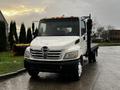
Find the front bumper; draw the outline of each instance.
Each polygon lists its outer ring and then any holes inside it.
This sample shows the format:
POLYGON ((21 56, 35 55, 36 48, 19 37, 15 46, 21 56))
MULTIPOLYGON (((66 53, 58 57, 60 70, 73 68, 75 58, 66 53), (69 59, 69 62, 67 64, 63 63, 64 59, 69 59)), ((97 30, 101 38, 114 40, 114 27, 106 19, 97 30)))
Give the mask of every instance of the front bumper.
POLYGON ((73 68, 71 67, 75 65, 79 62, 79 59, 66 61, 38 61, 25 59, 24 62, 24 67, 28 70, 35 70, 43 72, 60 72, 64 70, 65 71, 69 69, 69 70, 73 68))

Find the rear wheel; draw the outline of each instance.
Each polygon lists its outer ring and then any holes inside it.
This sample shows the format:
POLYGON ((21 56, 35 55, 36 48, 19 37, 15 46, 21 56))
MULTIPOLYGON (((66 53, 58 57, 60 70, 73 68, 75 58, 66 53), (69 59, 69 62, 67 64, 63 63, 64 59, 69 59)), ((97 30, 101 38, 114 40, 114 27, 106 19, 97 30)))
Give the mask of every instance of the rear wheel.
POLYGON ((96 61, 96 53, 94 52, 92 54, 92 58, 94 64, 96 61))
POLYGON ((28 74, 32 77, 38 77, 39 72, 38 71, 28 70, 28 74))

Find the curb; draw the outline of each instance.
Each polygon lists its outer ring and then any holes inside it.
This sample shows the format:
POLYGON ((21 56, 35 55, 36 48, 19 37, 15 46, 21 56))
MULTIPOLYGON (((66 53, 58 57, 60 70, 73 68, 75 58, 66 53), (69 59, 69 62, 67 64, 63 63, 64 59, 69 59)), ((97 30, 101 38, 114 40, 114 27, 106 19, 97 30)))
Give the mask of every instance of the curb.
POLYGON ((10 78, 11 77, 17 75, 26 71, 26 69, 24 68, 19 70, 18 70, 14 72, 9 73, 0 75, 0 79, 10 78))

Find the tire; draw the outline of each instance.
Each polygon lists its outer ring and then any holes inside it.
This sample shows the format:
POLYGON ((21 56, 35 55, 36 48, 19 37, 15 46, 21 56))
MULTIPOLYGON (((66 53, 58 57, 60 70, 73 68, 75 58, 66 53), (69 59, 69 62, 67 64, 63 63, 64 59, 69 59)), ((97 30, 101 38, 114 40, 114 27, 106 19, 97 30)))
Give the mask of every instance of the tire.
POLYGON ((73 80, 78 81, 80 79, 82 71, 82 66, 80 62, 78 62, 74 67, 74 68, 71 75, 72 75, 73 79, 73 80))
POLYGON ((69 80, 78 81, 80 78, 82 71, 82 66, 80 61, 79 60, 77 64, 76 62, 73 66, 73 64, 69 66, 64 67, 62 71, 61 75, 64 79, 69 80))
POLYGON ((32 77, 38 77, 39 72, 38 71, 28 70, 28 74, 32 77))
POLYGON ((84 63, 83 56, 80 57, 80 62, 83 67, 84 65, 84 63))
POLYGON ((96 53, 95 52, 93 53, 92 54, 93 63, 97 62, 96 61, 96 53))

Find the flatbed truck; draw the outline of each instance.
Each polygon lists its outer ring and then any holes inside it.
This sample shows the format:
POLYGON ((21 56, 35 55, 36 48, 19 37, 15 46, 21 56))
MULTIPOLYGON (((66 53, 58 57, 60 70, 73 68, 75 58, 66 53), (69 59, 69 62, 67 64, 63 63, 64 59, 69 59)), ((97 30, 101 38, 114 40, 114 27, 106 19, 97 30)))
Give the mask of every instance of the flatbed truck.
POLYGON ((84 61, 84 57, 86 57, 89 63, 95 63, 96 61, 96 57, 98 54, 98 45, 91 42, 92 21, 90 14, 89 16, 75 17, 61 17, 45 18, 40 20, 38 29, 39 31, 39 35, 34 39, 32 41, 29 47, 26 48, 24 55, 24 65, 26 69, 31 77, 35 77, 39 75, 37 74, 40 72, 55 72, 60 73, 64 75, 66 75, 66 74, 72 78, 70 79, 79 80, 82 72, 82 68, 85 64, 84 61))

